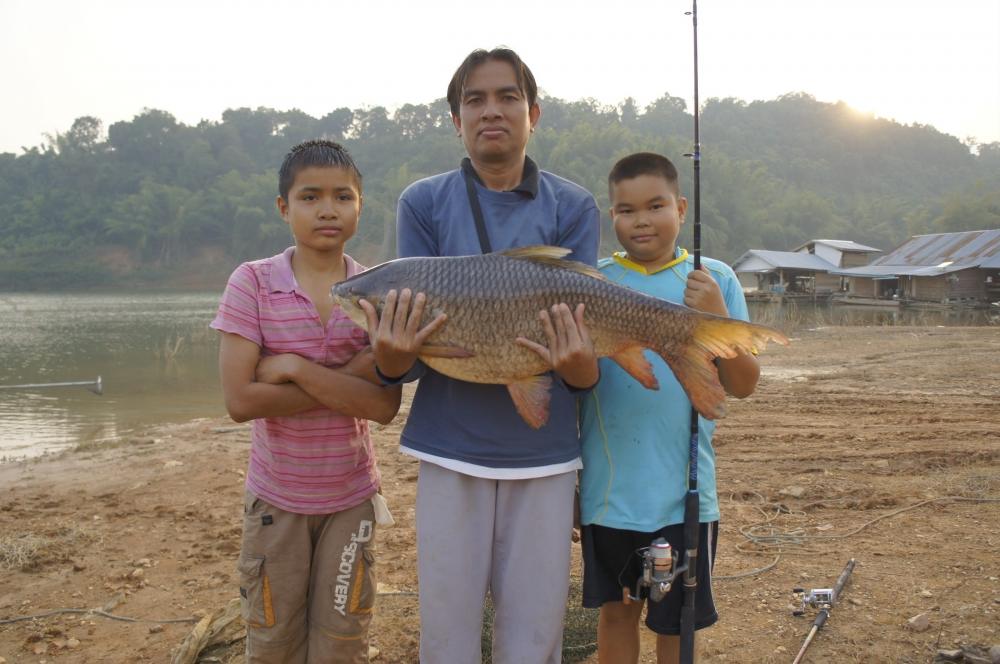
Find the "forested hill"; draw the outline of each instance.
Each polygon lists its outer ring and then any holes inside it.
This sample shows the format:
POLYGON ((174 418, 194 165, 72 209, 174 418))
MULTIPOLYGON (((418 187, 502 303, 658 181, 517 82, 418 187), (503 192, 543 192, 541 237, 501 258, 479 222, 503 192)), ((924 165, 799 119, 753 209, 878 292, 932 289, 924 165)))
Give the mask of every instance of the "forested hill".
MULTIPOLYGON (((347 144, 364 175, 365 203, 360 230, 349 251, 370 264, 394 256, 394 210, 399 192, 414 179, 455 168, 463 154, 444 99, 425 105, 405 105, 390 115, 384 108, 337 109, 318 119, 299 111, 232 109, 219 120, 188 127, 163 110, 148 110, 131 120, 104 127, 98 119, 81 116, 67 131, 20 155, 0 154, 0 290, 76 287, 133 287, 137 285, 222 286, 221 280, 241 260, 271 255, 289 244, 290 236, 274 209, 277 167, 291 144, 321 135, 347 144)), ((857 113, 845 105, 821 103, 802 93, 764 102, 715 99, 706 102, 701 116, 703 245, 705 254, 730 261, 749 248, 789 249, 812 238, 849 239, 888 250, 914 233, 1000 228, 1000 142, 973 148, 928 126, 907 126, 857 113)), ((542 98, 542 119, 528 150, 543 168, 580 183, 594 193, 602 210, 607 210, 606 173, 617 158, 634 151, 653 150, 673 156, 683 174, 682 187, 689 191, 691 166, 682 155, 691 150, 693 120, 682 99, 666 95, 642 110, 631 99, 613 108, 590 102, 542 98)), ((604 253, 615 247, 606 211, 602 232, 604 253)))

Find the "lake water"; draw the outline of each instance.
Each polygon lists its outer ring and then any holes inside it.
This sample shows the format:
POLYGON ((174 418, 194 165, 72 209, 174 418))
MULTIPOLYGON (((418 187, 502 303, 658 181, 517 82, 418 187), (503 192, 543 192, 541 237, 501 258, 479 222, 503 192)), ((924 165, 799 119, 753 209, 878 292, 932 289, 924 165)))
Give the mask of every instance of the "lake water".
MULTIPOLYGON (((215 312, 220 293, 114 294, 0 294, 0 385, 92 380, 101 375, 105 394, 99 397, 82 387, 0 391, 0 460, 34 456, 76 444, 125 436, 152 424, 186 421, 198 417, 225 416, 217 373, 218 334, 207 327, 215 312)), ((884 310, 865 307, 751 304, 751 314, 755 320, 784 329, 822 325, 979 325, 995 323, 998 312, 884 310)))
POLYGON ((0 385, 92 380, 101 375, 105 393, 99 397, 83 387, 0 390, 0 460, 33 456, 85 441, 97 441, 122 436, 151 423, 180 422, 200 417, 225 415, 217 373, 218 333, 207 328, 217 306, 220 293, 138 294, 0 294, 0 385))

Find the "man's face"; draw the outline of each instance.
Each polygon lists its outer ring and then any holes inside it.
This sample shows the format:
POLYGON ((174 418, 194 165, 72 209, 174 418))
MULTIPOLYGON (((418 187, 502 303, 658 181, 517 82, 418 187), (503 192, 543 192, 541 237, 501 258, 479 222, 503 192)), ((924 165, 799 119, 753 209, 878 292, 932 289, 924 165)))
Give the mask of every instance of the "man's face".
POLYGON ((500 163, 523 158, 530 133, 541 113, 537 103, 529 107, 526 97, 518 86, 514 68, 504 60, 487 60, 472 70, 467 79, 461 94, 459 116, 453 116, 453 121, 462 138, 468 154, 474 161, 500 163))

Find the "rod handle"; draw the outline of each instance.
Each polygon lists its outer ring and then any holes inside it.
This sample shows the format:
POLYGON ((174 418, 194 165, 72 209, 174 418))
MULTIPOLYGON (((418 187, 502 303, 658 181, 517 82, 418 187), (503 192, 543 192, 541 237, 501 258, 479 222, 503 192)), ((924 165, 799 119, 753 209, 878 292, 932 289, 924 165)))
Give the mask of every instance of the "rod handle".
MULTIPOLYGON (((681 612, 681 630, 679 644, 679 661, 683 663, 694 662, 695 644, 695 631, 694 627, 695 615, 695 609, 693 599, 689 606, 686 597, 685 603, 682 607, 681 612)), ((693 598, 694 594, 692 591, 689 595, 693 598)))

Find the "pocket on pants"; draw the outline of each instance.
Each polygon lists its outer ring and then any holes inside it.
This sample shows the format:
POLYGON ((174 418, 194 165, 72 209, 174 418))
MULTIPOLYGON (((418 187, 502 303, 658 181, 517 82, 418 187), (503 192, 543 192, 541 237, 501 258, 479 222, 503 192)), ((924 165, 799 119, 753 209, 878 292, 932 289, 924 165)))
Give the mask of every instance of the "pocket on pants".
POLYGON ((358 571, 358 583, 352 591, 352 600, 349 606, 349 611, 356 613, 373 613, 376 593, 376 586, 374 566, 375 558, 374 549, 366 547, 362 552, 360 563, 361 567, 358 571))
POLYGON ((333 610, 331 624, 332 630, 342 638, 358 636, 365 633, 373 612, 376 594, 376 586, 374 565, 375 555, 373 549, 366 547, 359 551, 351 566, 344 565, 344 560, 330 589, 333 610))
POLYGON ((241 556, 238 565, 241 601, 241 612, 245 625, 252 627, 272 627, 275 623, 275 618, 272 600, 270 581, 267 575, 264 556, 241 556))

